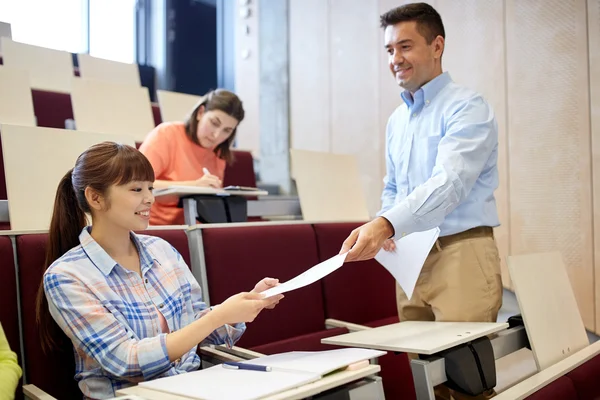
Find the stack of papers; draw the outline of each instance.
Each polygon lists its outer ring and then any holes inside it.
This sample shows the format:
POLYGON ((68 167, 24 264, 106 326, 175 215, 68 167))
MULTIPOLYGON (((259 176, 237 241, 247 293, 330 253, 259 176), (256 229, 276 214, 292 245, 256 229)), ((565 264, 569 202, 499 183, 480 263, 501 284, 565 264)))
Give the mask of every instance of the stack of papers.
POLYGON ((375 350, 349 348, 336 350, 319 352, 292 352, 263 357, 246 361, 251 364, 270 366, 273 369, 269 372, 260 371, 227 369, 219 365, 206 369, 140 383, 139 385, 146 388, 196 399, 211 400, 254 400, 307 384, 319 380, 324 375, 358 362, 382 356, 387 352, 375 350))
POLYGON ((376 260, 389 271, 399 284, 410 301, 420 273, 428 255, 439 236, 440 231, 438 227, 430 230, 421 232, 415 232, 399 239, 395 241, 396 247, 395 251, 389 252, 381 249, 375 257, 376 260))

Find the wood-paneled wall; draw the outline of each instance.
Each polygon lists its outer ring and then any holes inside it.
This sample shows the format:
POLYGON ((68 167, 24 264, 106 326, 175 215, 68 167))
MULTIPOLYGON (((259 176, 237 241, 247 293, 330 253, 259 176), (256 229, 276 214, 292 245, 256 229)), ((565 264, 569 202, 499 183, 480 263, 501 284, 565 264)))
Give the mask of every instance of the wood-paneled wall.
MULTIPOLYGON (((500 137, 499 163, 500 185, 496 193, 502 226, 495 231, 502 258, 504 284, 510 287, 505 261, 507 255, 559 250, 562 254, 586 327, 596 332, 600 331, 600 286, 595 273, 599 269, 600 241, 600 211, 600 0, 435 0, 430 2, 442 15, 448 37, 442 65, 456 81, 481 92, 496 111, 500 137)), ((389 72, 378 15, 405 2, 386 0, 290 0, 290 76, 291 142, 293 148, 354 154, 358 157, 364 192, 372 215, 379 209, 384 166, 385 128, 389 115, 401 102, 400 91, 389 72)))

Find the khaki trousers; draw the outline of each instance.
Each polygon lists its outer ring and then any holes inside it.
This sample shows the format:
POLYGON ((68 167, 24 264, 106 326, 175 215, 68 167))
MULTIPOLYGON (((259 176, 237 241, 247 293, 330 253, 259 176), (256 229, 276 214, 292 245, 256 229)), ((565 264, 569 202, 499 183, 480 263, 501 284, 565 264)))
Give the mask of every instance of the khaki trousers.
MULTIPOLYGON (((439 238, 426 260, 410 301, 398 284, 396 288, 398 313, 400 321, 412 321, 487 322, 496 322, 498 312, 502 304, 502 286, 499 256, 492 229, 488 227, 479 227, 457 234, 439 238)), ((487 399, 494 396, 494 391, 475 397, 452 391, 440 384, 436 389, 436 399, 487 399)), ((409 358, 417 358, 417 355, 409 354, 409 358)))

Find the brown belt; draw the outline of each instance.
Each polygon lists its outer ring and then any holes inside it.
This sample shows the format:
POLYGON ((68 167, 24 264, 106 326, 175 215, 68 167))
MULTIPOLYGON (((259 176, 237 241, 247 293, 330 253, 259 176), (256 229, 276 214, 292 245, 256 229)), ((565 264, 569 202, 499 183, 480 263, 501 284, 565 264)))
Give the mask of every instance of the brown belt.
POLYGON ((434 247, 432 250, 440 250, 446 246, 459 241, 473 238, 486 237, 494 237, 493 228, 485 226, 478 227, 472 228, 462 232, 438 238, 434 247))

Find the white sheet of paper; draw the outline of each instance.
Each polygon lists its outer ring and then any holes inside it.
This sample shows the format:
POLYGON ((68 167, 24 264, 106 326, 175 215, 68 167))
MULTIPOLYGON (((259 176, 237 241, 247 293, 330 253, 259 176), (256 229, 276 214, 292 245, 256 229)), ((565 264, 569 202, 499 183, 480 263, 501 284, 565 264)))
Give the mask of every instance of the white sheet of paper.
POLYGON ((379 357, 385 355, 385 351, 374 350, 361 348, 344 348, 335 350, 321 351, 295 351, 271 355, 242 362, 258 365, 270 366, 274 369, 302 371, 303 372, 324 375, 354 363, 379 357))
POLYGON ((223 368, 221 364, 209 368, 144 382, 140 382, 140 386, 159 391, 200 400, 253 400, 263 398, 267 396, 312 382, 316 381, 322 377, 318 374, 292 371, 275 370, 268 372, 245 370, 234 370, 223 368))
POLYGON ((316 265, 292 279, 275 287, 262 292, 265 296, 265 298, 279 294, 295 290, 313 283, 340 268, 344 263, 347 253, 343 253, 335 256, 316 265))
POLYGON ((430 230, 421 232, 415 232, 399 239, 395 241, 396 247, 396 251, 390 252, 381 249, 374 258, 391 273, 404 291, 409 299, 411 299, 419 276, 425 261, 440 233, 439 227, 430 230))

